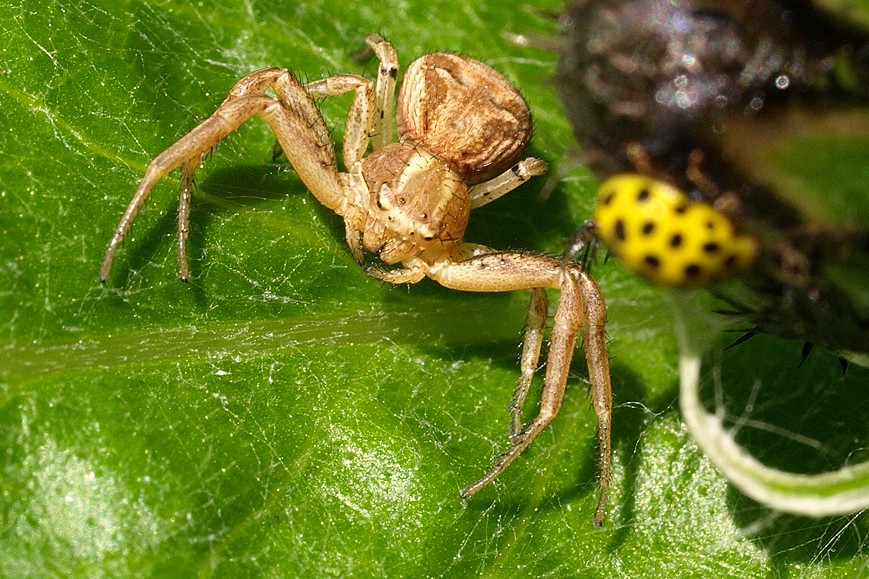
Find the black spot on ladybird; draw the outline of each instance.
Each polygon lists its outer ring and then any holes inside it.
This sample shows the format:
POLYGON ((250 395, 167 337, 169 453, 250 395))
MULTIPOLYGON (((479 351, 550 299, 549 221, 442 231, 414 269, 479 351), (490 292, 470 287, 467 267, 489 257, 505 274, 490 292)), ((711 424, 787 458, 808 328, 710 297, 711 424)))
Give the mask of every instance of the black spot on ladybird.
POLYGON ((684 272, 687 279, 691 280, 698 279, 702 271, 701 265, 696 264, 690 264, 684 268, 684 272))
POLYGON ((645 265, 650 268, 654 269, 658 269, 661 263, 659 258, 653 255, 646 255, 643 260, 645 265))

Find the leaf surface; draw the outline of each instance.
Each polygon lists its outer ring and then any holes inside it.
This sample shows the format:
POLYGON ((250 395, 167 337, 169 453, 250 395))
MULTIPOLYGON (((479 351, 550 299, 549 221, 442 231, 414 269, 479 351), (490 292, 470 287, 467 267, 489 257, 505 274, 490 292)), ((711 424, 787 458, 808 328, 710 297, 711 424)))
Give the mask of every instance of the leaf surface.
MULTIPOLYGON (((506 40, 505 33, 552 40, 557 2, 526 11, 506 3, 439 0, 422 4, 402 2, 97 2, 11 3, 0 8, 3 73, 0 77, 0 417, 2 444, 0 573, 16 576, 220 575, 325 576, 681 576, 858 575, 866 572, 866 517, 817 521, 777 516, 733 492, 687 436, 677 410, 677 348, 672 317, 662 293, 607 263, 595 269, 608 300, 615 400, 615 477, 609 520, 601 530, 591 525, 596 495, 595 420, 586 397, 582 357, 577 355, 565 406, 556 421, 490 489, 463 503, 458 489, 482 475, 507 442, 508 404, 515 380, 527 294, 477 295, 453 292, 426 281, 411 288, 388 287, 364 275, 345 248, 341 220, 319 205, 287 167, 271 160, 273 138, 261 122, 251 122, 221 145, 199 173, 192 220, 190 284, 177 281, 174 240, 177 185, 173 177, 160 184, 124 243, 107 285, 98 282, 99 260, 113 228, 148 161, 213 111, 237 79, 258 67, 287 66, 308 79, 340 72, 374 75, 376 64, 353 61, 367 32, 378 31, 395 43, 403 66, 415 55, 442 49, 470 54, 504 72, 528 97, 537 125, 531 153, 555 164, 555 181, 541 179, 474 213, 467 240, 493 246, 560 253, 563 240, 588 216, 595 182, 567 161, 575 145, 550 83, 555 54, 506 40)), ((321 103, 329 124, 340 135, 348 100, 321 103)), ((797 353, 799 344, 774 347, 797 353)))

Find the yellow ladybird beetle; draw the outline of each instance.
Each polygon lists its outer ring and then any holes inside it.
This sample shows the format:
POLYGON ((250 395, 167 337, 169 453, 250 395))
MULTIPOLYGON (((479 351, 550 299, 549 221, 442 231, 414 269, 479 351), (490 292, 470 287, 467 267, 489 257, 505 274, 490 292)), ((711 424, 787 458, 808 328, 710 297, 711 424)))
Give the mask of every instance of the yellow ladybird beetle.
POLYGON ((594 207, 594 233, 626 268, 647 278, 656 283, 667 286, 698 286, 710 281, 731 276, 752 264, 758 252, 757 242, 753 237, 739 233, 728 218, 708 204, 692 200, 678 188, 654 178, 638 174, 621 174, 610 178, 601 184, 594 207))

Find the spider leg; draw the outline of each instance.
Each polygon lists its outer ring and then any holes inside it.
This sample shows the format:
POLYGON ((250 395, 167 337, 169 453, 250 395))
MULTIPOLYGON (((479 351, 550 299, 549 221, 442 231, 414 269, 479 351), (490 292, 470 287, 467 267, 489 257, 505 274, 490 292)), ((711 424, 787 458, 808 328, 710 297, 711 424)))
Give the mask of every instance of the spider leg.
MULTIPOLYGON (((108 277, 113 259, 120 243, 127 234, 136 215, 147 199, 154 185, 167 174, 186 163, 188 166, 183 175, 181 200, 183 217, 179 221, 179 237, 186 238, 187 218, 189 214, 189 191, 193 170, 203 157, 220 141, 251 117, 273 104, 275 100, 269 97, 251 96, 228 101, 221 105, 215 113, 150 162, 140 183, 119 222, 112 237, 109 242, 101 265, 100 276, 101 281, 105 281, 108 277)), ((187 260, 183 257, 179 257, 180 263, 187 260)), ((183 249, 185 244, 181 243, 179 249, 183 249)), ((183 277, 183 268, 178 268, 183 277)))
POLYGON ((412 262, 408 267, 394 268, 390 269, 374 265, 368 266, 365 270, 367 274, 382 281, 393 284, 415 284, 422 280, 426 275, 426 271, 423 267, 419 267, 412 262))
MULTIPOLYGON (((500 253, 483 256, 456 265, 475 268, 478 278, 473 285, 481 287, 480 273, 495 271, 500 265, 502 270, 501 279, 493 279, 493 292, 505 281, 503 273, 514 277, 518 285, 545 287, 560 287, 561 295, 555 316, 541 399, 537 416, 520 432, 511 438, 511 446, 499 457, 488 474, 464 489, 461 494, 466 498, 476 493, 497 478, 530 444, 558 413, 562 403, 575 341, 582 321, 583 303, 576 280, 556 264, 548 263, 550 258, 528 254, 514 254, 500 253), (530 266, 531 271, 522 271, 520 275, 515 275, 524 266, 530 266)), ((511 287, 507 289, 520 289, 520 287, 511 287)))
POLYGON ((548 302, 546 291, 541 288, 532 288, 528 314, 525 327, 523 345, 520 361, 521 373, 510 404, 511 420, 509 431, 509 439, 511 443, 515 443, 523 431, 522 412, 538 363, 542 346, 544 329, 548 313, 548 302))
POLYGON ((611 424, 612 418, 612 400, 611 381, 605 327, 607 313, 604 299, 599 287, 593 277, 586 271, 574 265, 570 272, 577 280, 584 302, 585 310, 581 331, 585 356, 589 377, 592 402, 598 421, 599 477, 600 494, 594 518, 594 524, 600 526, 605 518, 612 464, 611 424))
POLYGON ((380 61, 376 86, 376 113, 373 120, 370 133, 373 148, 378 149, 393 141, 393 120, 395 116, 395 87, 399 68, 397 54, 393 46, 378 34, 371 34, 366 39, 367 46, 372 49, 380 61))
MULTIPOLYGON (((576 264, 562 262, 549 256, 527 252, 497 252, 480 255, 460 262, 432 263, 426 274, 446 287, 467 291, 494 292, 532 289, 532 299, 522 360, 522 374, 517 390, 519 395, 526 391, 537 362, 545 317, 545 308, 540 295, 544 288, 559 289, 561 294, 555 314, 538 414, 524 429, 516 433, 511 424, 511 446, 498 459, 488 474, 463 490, 461 494, 466 498, 476 493, 494 480, 520 455, 559 412, 563 399, 577 335, 582 334, 594 408, 598 419, 599 473, 600 496, 594 518, 595 524, 600 525, 605 517, 611 467, 611 388, 605 331, 606 310, 602 295, 594 280, 576 264)), ((512 425, 517 421, 515 410, 512 425)))
POLYGON ((503 173, 489 180, 472 186, 469 190, 472 209, 485 205, 499 198, 533 177, 543 174, 547 168, 546 163, 539 159, 530 157, 521 161, 503 173))
MULTIPOLYGON (((306 83, 302 88, 315 100, 355 91, 354 99, 350 106, 345 124, 342 152, 344 164, 348 169, 363 157, 368 147, 372 125, 376 116, 375 90, 370 80, 360 76, 349 74, 341 74, 306 83)), ((328 146, 333 147, 330 138, 328 146)))
POLYGON ((355 75, 340 75, 301 85, 291 72, 285 69, 269 68, 254 72, 237 82, 224 101, 213 114, 150 162, 140 183, 119 222, 105 252, 100 271, 100 281, 107 281, 115 254, 136 216, 158 181, 178 167, 182 167, 178 228, 179 274, 185 281, 189 276, 186 254, 186 241, 189 230, 190 199, 194 172, 204 156, 219 142, 255 115, 261 116, 274 132, 283 151, 301 179, 321 203, 343 216, 345 196, 338 170, 330 134, 314 100, 351 91, 357 92, 348 116, 344 144, 345 161, 353 164, 362 157, 368 145, 368 131, 373 113, 374 92, 369 80, 355 75), (266 96, 262 93, 271 88, 277 97, 266 96))

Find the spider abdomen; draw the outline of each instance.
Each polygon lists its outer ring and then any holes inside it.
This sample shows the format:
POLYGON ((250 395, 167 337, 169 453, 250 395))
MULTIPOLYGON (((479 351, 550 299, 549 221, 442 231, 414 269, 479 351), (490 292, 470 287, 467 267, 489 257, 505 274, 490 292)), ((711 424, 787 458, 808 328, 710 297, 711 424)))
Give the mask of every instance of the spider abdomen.
POLYGON ((520 159, 530 140, 531 134, 531 116, 526 103, 515 87, 502 76, 483 63, 466 56, 446 53, 434 53, 422 57, 409 64, 398 96, 397 119, 399 133, 402 137, 423 144, 432 153, 450 164, 472 184, 487 180, 506 170, 520 159))

